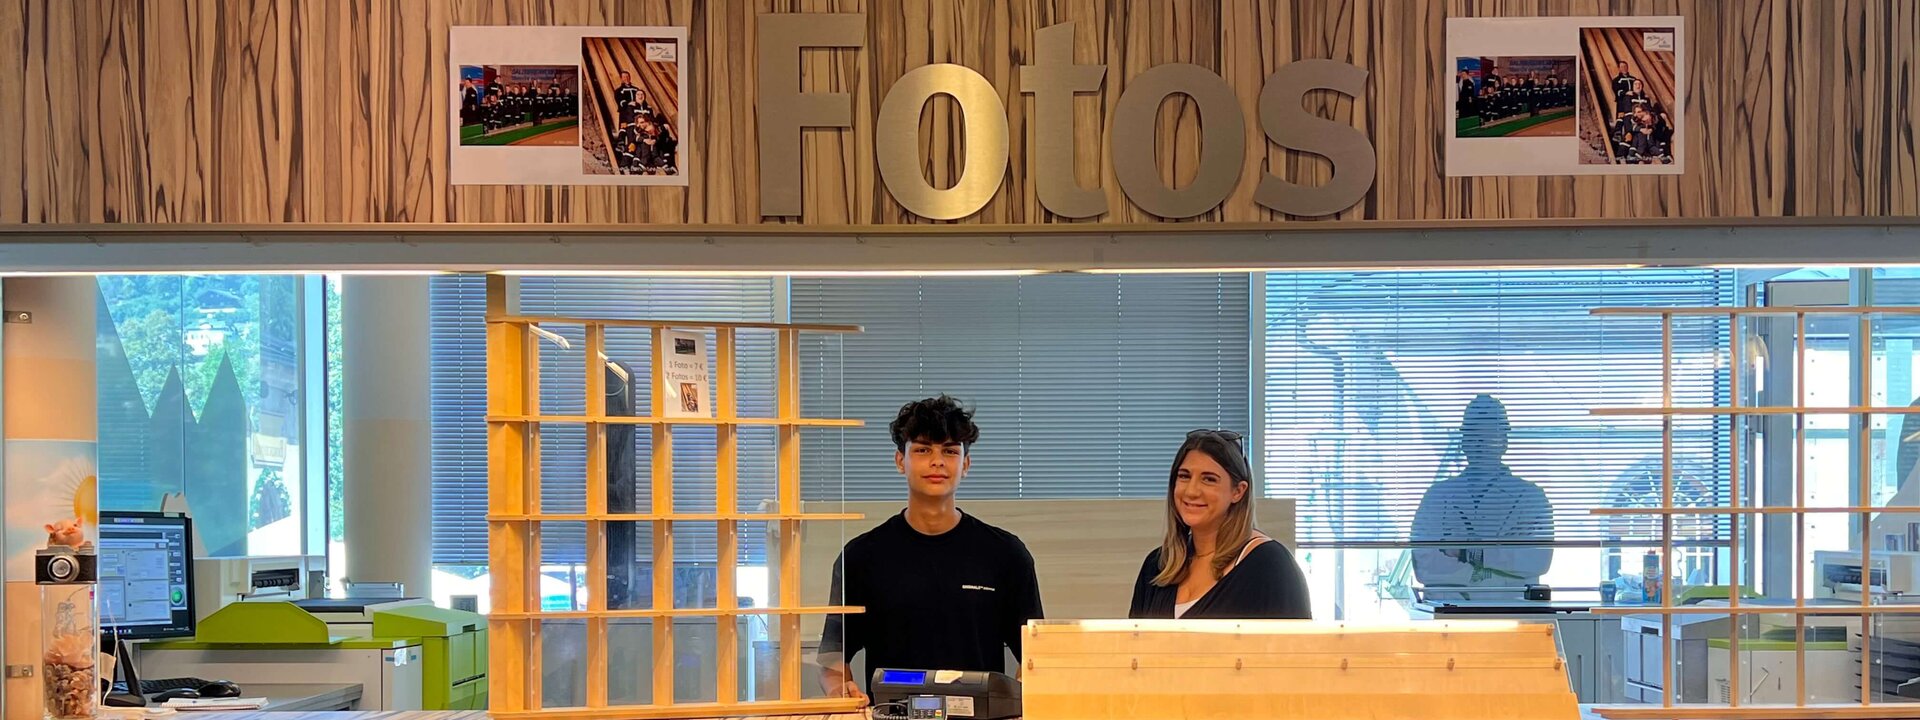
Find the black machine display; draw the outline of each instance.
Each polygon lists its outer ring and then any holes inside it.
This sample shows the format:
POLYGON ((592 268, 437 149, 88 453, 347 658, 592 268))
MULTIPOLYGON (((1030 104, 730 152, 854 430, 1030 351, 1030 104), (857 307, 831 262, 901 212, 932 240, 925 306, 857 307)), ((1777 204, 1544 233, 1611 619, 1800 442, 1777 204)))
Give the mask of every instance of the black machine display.
POLYGON ((98 560, 100 621, 103 633, 118 640, 135 640, 192 637, 196 631, 191 566, 192 544, 191 520, 182 514, 150 512, 101 512, 99 525, 98 560))
POLYGON ((99 583, 98 596, 103 651, 123 660, 117 663, 115 685, 104 703, 110 706, 141 706, 177 697, 231 697, 239 695, 239 688, 230 683, 192 678, 141 679, 125 641, 193 637, 196 630, 192 568, 192 520, 180 513, 103 511, 100 515, 97 546, 99 583))
POLYGON ((1018 681, 1002 673, 981 671, 953 671, 880 668, 874 671, 871 686, 874 720, 946 720, 950 718, 972 718, 976 720, 1000 720, 1021 716, 1021 689, 1018 681))

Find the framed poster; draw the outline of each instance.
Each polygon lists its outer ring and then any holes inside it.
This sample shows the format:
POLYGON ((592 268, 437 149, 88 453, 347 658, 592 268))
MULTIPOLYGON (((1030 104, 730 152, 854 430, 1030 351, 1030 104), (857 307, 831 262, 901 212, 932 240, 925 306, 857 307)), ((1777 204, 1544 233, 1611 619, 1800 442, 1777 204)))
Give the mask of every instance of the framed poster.
POLYGON ((708 418, 715 417, 709 390, 711 383, 711 366, 708 354, 706 334, 699 332, 668 331, 662 334, 665 346, 660 349, 660 369, 665 396, 662 405, 665 418, 708 418))
POLYGON ((1455 18, 1448 21, 1449 84, 1446 159, 1447 176, 1500 176, 1619 174, 1682 174, 1686 147, 1684 20, 1676 16, 1655 17, 1455 18))
POLYGON ((687 185, 689 132, 685 101, 688 31, 682 27, 482 27, 452 27, 449 45, 451 87, 449 93, 451 180, 453 184, 593 185, 687 185))

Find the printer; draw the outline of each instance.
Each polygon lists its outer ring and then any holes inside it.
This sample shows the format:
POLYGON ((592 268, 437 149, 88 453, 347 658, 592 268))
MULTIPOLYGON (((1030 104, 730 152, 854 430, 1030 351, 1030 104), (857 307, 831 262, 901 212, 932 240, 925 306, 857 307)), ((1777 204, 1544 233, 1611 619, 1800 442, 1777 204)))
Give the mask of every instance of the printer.
POLYGON ((1842 551, 1814 551, 1815 597, 1821 599, 1836 599, 1859 603, 1862 586, 1869 587, 1874 595, 1911 595, 1920 593, 1920 552, 1908 551, 1884 551, 1876 548, 1870 555, 1872 568, 1864 573, 1861 564, 1861 554, 1858 550, 1842 551))
POLYGON ((976 720, 1000 720, 1021 716, 1021 689, 1018 681, 1002 673, 981 671, 898 669, 880 668, 873 672, 871 689, 874 720, 946 720, 950 718, 972 718, 976 720))

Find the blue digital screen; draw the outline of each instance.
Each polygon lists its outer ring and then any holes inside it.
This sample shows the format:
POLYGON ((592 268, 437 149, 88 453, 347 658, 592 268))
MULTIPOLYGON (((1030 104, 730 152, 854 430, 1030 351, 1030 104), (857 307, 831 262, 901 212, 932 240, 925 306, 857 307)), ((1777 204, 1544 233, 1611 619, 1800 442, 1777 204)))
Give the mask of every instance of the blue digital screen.
POLYGON ((922 685, 926 684, 927 673, 923 671, 882 670, 881 683, 886 684, 901 684, 922 685))
POLYGON ((940 710, 944 709, 944 698, 939 696, 916 696, 913 700, 912 707, 916 710, 940 710))

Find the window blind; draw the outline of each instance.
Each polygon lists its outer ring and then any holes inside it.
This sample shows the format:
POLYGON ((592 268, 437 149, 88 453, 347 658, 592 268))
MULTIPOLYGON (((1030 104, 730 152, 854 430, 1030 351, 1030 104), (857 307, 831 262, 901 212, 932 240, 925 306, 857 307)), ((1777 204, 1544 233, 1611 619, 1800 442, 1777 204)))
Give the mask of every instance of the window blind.
POLYGON ((905 499, 905 482, 895 468, 888 426, 903 403, 943 393, 951 394, 975 409, 981 432, 970 473, 958 488, 962 499, 1149 497, 1162 495, 1173 454, 1191 429, 1206 427, 1247 432, 1249 408, 1249 276, 1245 274, 1179 274, 1171 275, 1061 275, 977 278, 794 278, 790 285, 793 322, 862 324, 866 332, 842 337, 802 336, 802 412, 860 418, 866 427, 802 444, 804 489, 809 500, 840 497, 859 501, 905 499))
MULTIPOLYGON (((435 563, 486 563, 486 486, 484 278, 477 276, 435 277, 432 288, 434 415, 435 563)), ((768 278, 528 277, 519 281, 520 312, 527 315, 659 320, 772 322, 775 318, 775 280, 768 278)), ((551 513, 583 513, 587 507, 585 427, 555 423, 542 427, 542 510, 551 513)), ((674 436, 674 509, 684 512, 716 512, 717 441, 712 427, 678 427, 674 436)), ((582 327, 555 325, 545 328, 569 340, 570 349, 540 341, 540 407, 547 414, 575 414, 585 412, 585 339, 582 327)), ((775 335, 769 331, 740 331, 736 345, 739 413, 749 416, 773 415, 775 335)), ((739 491, 736 507, 753 512, 760 500, 774 496, 774 435, 769 428, 741 428, 738 445, 739 491)), ((635 414, 646 414, 651 405, 651 331, 639 328, 608 328, 605 337, 605 355, 631 374, 635 414)), ((585 563, 585 523, 567 522, 542 527, 542 564, 585 563)), ((687 523, 675 526, 675 563, 711 563, 716 560, 717 528, 713 523, 687 523)), ((651 511, 651 437, 642 426, 632 434, 633 475, 625 480, 642 513, 651 511)), ((741 564, 764 563, 764 533, 743 528, 740 537, 741 564)), ((649 556, 651 534, 639 528, 636 551, 639 557, 649 556)), ((621 381, 609 375, 610 391, 621 381)), ((624 482, 610 472, 609 483, 624 482)))
POLYGON ((433 562, 437 564, 483 564, 487 563, 487 477, 485 277, 477 275, 441 275, 430 278, 429 285, 432 504, 433 562))
MULTIPOLYGON (((1660 502, 1662 442, 1659 418, 1593 417, 1592 407, 1660 406, 1662 338, 1658 318, 1595 317, 1588 310, 1600 307, 1730 306, 1735 302, 1734 272, 1702 269, 1274 273, 1265 276, 1264 468, 1268 494, 1298 499, 1298 536, 1304 546, 1407 546, 1412 518, 1427 488, 1464 468, 1457 436, 1465 406, 1479 393, 1503 402, 1512 427, 1504 460, 1514 475, 1540 486, 1552 504, 1556 546, 1658 541, 1656 519, 1593 516, 1593 508, 1656 505, 1660 502)), ((1729 328, 1725 318, 1694 318, 1675 321, 1673 399, 1679 405, 1725 405, 1731 401, 1726 366, 1729 328)), ((1679 418, 1675 430, 1676 505, 1725 505, 1728 500, 1730 426, 1726 418, 1679 418)), ((1719 542, 1727 536, 1724 521, 1716 517, 1675 528, 1684 541, 1719 542)))

